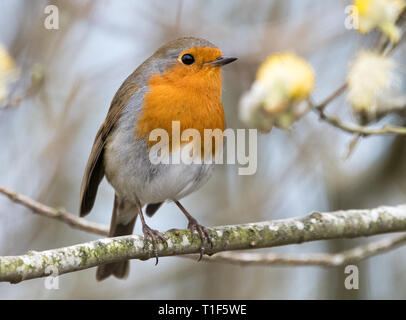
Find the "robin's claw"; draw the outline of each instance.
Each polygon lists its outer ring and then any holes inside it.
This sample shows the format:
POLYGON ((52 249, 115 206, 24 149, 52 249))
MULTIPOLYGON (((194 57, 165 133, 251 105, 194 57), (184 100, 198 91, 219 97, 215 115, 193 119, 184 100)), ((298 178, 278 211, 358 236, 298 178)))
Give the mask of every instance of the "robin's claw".
POLYGON ((190 226, 190 224, 189 222, 188 228, 191 232, 192 234, 191 238, 192 242, 193 242, 195 238, 195 234, 196 228, 194 226, 190 226))
POLYGON ((152 229, 147 225, 145 223, 142 229, 144 236, 144 250, 145 250, 147 242, 147 238, 150 238, 153 245, 154 254, 156 259, 156 261, 155 265, 159 264, 158 263, 158 238, 167 245, 167 241, 163 234, 161 232, 152 229))
POLYGON ((200 248, 200 255, 198 260, 199 262, 202 258, 205 251, 205 249, 204 245, 206 241, 211 245, 211 248, 213 248, 213 243, 210 237, 210 234, 207 228, 199 224, 194 218, 190 218, 189 221, 188 228, 192 233, 192 242, 193 242, 195 235, 196 230, 199 235, 201 241, 200 248))
POLYGON ((200 249, 200 254, 198 260, 197 259, 198 262, 201 261, 202 258, 205 250, 204 246, 201 246, 200 249))
POLYGON ((213 248, 213 244, 212 240, 210 236, 209 230, 205 227, 204 226, 200 226, 202 229, 204 234, 207 241, 210 245, 211 248, 213 248))

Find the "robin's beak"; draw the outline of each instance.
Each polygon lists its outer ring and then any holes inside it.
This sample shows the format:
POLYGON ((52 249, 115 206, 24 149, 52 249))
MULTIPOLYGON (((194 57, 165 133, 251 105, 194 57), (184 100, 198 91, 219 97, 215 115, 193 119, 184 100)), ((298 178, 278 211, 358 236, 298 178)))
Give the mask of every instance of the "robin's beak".
POLYGON ((215 60, 207 63, 210 65, 215 66, 223 66, 232 62, 238 59, 235 57, 220 56, 215 60))

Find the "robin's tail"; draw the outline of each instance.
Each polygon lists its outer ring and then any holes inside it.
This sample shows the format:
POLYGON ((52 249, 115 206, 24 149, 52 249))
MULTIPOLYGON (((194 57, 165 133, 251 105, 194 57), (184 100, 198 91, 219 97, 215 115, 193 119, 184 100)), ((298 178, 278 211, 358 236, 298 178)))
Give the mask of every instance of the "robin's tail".
MULTIPOLYGON (((110 228, 109 237, 113 237, 127 235, 132 234, 136 219, 137 216, 135 212, 134 218, 129 221, 128 224, 123 224, 117 221, 122 208, 118 203, 117 196, 115 196, 112 218, 110 228)), ((126 261, 102 265, 97 268, 96 276, 96 280, 101 281, 112 275, 120 279, 123 279, 127 277, 129 272, 129 260, 126 261)))

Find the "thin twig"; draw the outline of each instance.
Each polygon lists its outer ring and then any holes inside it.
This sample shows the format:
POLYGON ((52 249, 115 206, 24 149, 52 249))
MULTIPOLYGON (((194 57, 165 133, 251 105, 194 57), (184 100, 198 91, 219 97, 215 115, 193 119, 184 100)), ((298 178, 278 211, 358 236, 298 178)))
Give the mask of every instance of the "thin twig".
POLYGON ((356 134, 351 140, 349 144, 347 152, 345 156, 345 160, 348 160, 354 151, 361 137, 361 135, 360 134, 356 134))
POLYGON ((321 103, 317 105, 310 99, 308 99, 308 103, 312 110, 318 113, 320 119, 328 123, 333 126, 351 134, 355 134, 360 136, 381 135, 397 134, 398 135, 406 135, 406 127, 392 126, 386 125, 380 128, 371 128, 359 125, 348 125, 341 121, 338 117, 330 116, 326 115, 324 111, 327 105, 342 93, 346 89, 346 85, 343 85, 335 91, 321 103))
MULTIPOLYGON (((204 256, 202 261, 212 262, 216 262, 243 265, 274 266, 313 266, 334 267, 356 263, 373 256, 381 254, 406 244, 406 234, 398 237, 380 239, 365 245, 358 246, 352 249, 335 254, 306 254, 284 255, 272 253, 226 252, 218 253, 212 256, 204 256)), ((182 257, 192 259, 196 259, 197 255, 186 255, 182 257)))
POLYGON ((181 27, 180 29, 181 23, 181 18, 182 12, 183 2, 182 0, 178 0, 177 12, 176 13, 175 28, 176 32, 179 32, 180 34, 181 27))
POLYGON ((322 113, 326 107, 329 103, 335 99, 344 92, 347 88, 347 83, 345 83, 342 85, 337 89, 323 101, 319 104, 316 106, 314 106, 314 108, 320 110, 322 113))
POLYGON ((70 213, 63 209, 53 208, 45 205, 27 197, 23 195, 15 193, 5 188, 0 187, 0 193, 4 194, 12 201, 23 205, 33 211, 34 213, 51 218, 53 218, 68 224, 69 225, 74 228, 93 233, 105 236, 109 235, 108 234, 108 228, 104 225, 97 223, 91 222, 87 220, 70 213))
POLYGON ((357 125, 349 125, 344 123, 337 117, 332 116, 328 116, 322 111, 318 109, 312 109, 316 110, 319 114, 320 119, 327 122, 333 126, 349 133, 358 134, 362 136, 379 135, 384 135, 393 134, 402 135, 406 135, 406 127, 390 126, 386 125, 380 128, 371 128, 363 126, 357 125))

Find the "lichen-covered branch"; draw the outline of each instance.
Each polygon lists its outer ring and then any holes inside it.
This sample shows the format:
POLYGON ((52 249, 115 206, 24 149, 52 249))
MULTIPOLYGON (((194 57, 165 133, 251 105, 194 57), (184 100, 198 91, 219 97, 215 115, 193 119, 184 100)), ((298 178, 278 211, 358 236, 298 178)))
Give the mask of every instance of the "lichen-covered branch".
MULTIPOLYGON (((316 212, 304 217, 238 225, 209 228, 214 248, 207 248, 207 253, 211 254, 224 251, 270 247, 319 240, 368 236, 385 233, 406 231, 406 204, 395 207, 381 207, 374 209, 340 211, 329 213, 320 213, 316 212)), ((6 281, 14 283, 24 280, 46 276, 56 270, 59 275, 93 267, 101 264, 119 261, 125 259, 139 259, 144 260, 154 257, 152 246, 149 240, 145 249, 143 249, 143 236, 134 235, 128 236, 98 240, 63 248, 39 252, 32 251, 23 256, 8 256, 0 257, 0 281, 6 281)), ((167 246, 160 242, 158 252, 161 257, 198 253, 200 249, 200 241, 197 236, 192 243, 191 238, 191 232, 187 230, 171 230, 164 233, 168 241, 167 246)))

